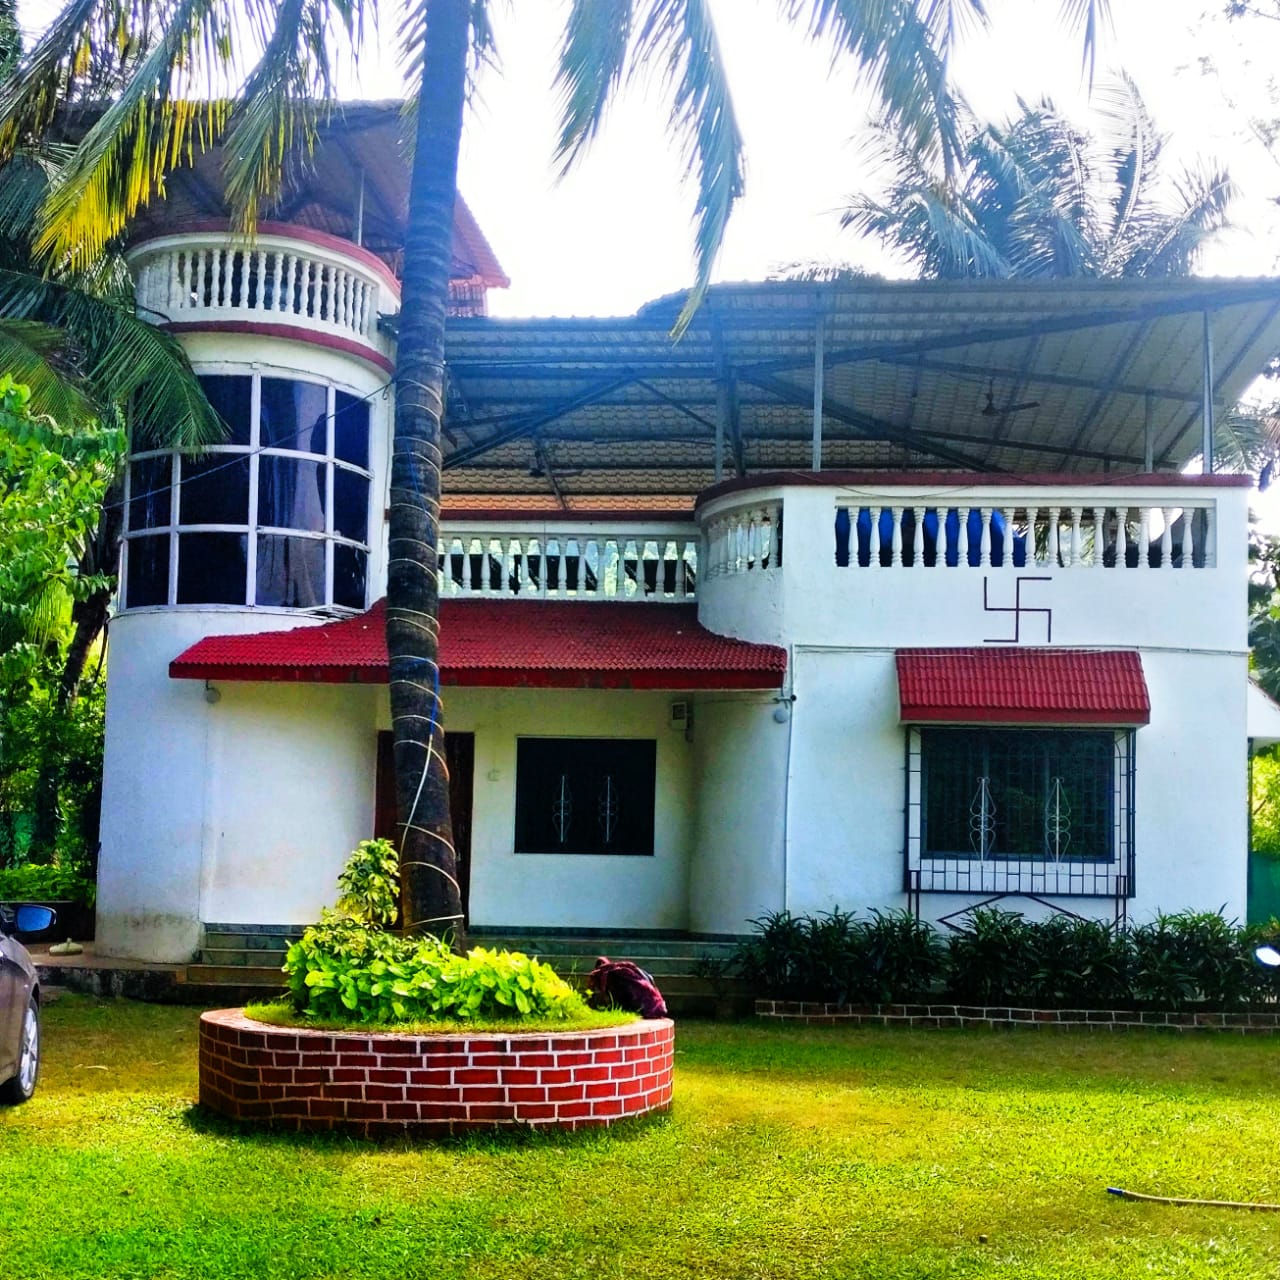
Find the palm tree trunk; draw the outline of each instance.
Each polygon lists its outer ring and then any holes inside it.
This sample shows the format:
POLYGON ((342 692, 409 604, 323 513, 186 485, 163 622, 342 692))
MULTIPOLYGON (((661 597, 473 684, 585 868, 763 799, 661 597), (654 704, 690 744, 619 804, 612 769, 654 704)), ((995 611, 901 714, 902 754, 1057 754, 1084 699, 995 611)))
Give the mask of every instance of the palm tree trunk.
POLYGON ((472 0, 427 0, 425 45, 405 245, 397 365, 395 429, 391 473, 386 624, 398 813, 401 826, 401 916, 406 932, 452 934, 461 946, 463 918, 451 826, 438 662, 438 594, 437 561, 444 376, 444 338, 452 249, 457 163, 463 117, 472 0))

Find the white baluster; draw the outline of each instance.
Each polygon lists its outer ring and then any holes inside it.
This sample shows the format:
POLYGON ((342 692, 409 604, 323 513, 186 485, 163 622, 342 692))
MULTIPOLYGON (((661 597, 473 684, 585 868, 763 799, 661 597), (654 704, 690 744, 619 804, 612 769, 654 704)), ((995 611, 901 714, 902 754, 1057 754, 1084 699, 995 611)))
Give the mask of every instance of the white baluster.
POLYGON ((767 566, 772 569, 777 567, 778 551, 777 533, 778 529, 778 508, 775 503, 770 509, 768 515, 766 551, 767 559, 767 566))
POLYGON ((1070 564, 1073 568, 1081 563, 1083 553, 1082 532, 1081 526, 1083 517, 1083 509, 1077 506, 1071 508, 1070 559, 1070 564))
POLYGON ((1142 506, 1139 510, 1138 568, 1149 568, 1150 526, 1150 509, 1142 506))
POLYGON ((1116 523, 1116 539, 1115 562, 1116 567, 1121 568, 1127 567, 1127 530, 1128 510, 1127 506, 1115 509, 1116 523))
POLYGON ((893 506, 891 510, 893 520, 891 538, 891 566, 895 568, 901 566, 903 562, 902 551, 903 547, 902 526, 902 518, 905 508, 901 506, 893 506))
POLYGON ((292 313, 295 306, 294 302, 297 267, 297 256, 291 253, 285 255, 286 271, 286 281, 279 300, 278 310, 292 313))
POLYGON ((259 250, 257 257, 256 289, 253 301, 253 309, 260 311, 264 309, 264 296, 266 291, 267 275, 267 254, 265 250, 259 250))
POLYGON ((924 566, 924 520, 925 508, 917 506, 912 508, 914 521, 912 545, 912 567, 921 570, 924 566))
POLYGON ((1060 548, 1060 507, 1050 507, 1049 512, 1047 559, 1050 568, 1058 568, 1060 548))
POLYGON ((1173 509, 1169 508, 1161 508, 1163 525, 1160 542, 1161 554, 1161 559, 1160 567, 1165 570, 1172 570, 1172 531, 1173 509))
POLYGON ((952 548, 951 540, 947 520, 948 512, 946 508, 938 507, 936 511, 937 517, 937 543, 935 555, 935 567, 942 568, 947 566, 952 548))
POLYGON ((958 536, 957 567, 962 568, 968 567, 969 561, 969 535, 968 520, 970 508, 966 507, 957 508, 958 524, 958 536))
POLYGON ((272 287, 267 305, 269 309, 278 311, 282 309, 282 289, 283 255, 279 250, 271 252, 272 287))
POLYGON ((214 256, 217 306, 225 308, 228 304, 230 296, 230 288, 231 266, 230 262, 231 252, 226 250, 216 250, 214 256))
POLYGON ((1105 556, 1105 507, 1096 504, 1093 508, 1093 556, 1092 565, 1096 568, 1104 566, 1105 556))
POLYGON ((992 508, 982 506, 979 510, 981 523, 979 539, 979 564, 984 567, 990 565, 992 559, 991 550, 991 531, 990 527, 992 508))
POLYGON ((1206 528, 1202 560, 1205 568, 1212 568, 1216 563, 1216 501, 1204 507, 1206 528))
POLYGON ((1014 567, 1014 520, 1016 509, 1011 507, 1002 510, 1003 521, 1004 525, 1002 547, 1002 562, 1001 567, 1006 569, 1014 567))
POLYGON ((1027 518, 1027 525, 1025 563, 1027 568, 1039 566, 1040 562, 1037 525, 1039 516, 1039 508, 1029 506, 1026 510, 1027 518))
POLYGON ((1181 548, 1181 564, 1184 569, 1194 568, 1195 563, 1195 539, 1194 524, 1198 509, 1191 507, 1184 507, 1182 511, 1183 533, 1181 548))

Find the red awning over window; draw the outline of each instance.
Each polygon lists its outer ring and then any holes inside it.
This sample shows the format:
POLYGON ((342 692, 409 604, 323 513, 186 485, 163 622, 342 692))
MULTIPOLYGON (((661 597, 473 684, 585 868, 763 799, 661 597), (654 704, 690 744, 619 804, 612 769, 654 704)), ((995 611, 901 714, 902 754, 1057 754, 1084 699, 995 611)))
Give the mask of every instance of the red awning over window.
POLYGON ((1053 648, 986 647, 972 648, 898 650, 896 656, 902 722, 930 724, 1016 724, 1138 726, 1150 722, 1150 701, 1139 654, 1135 651, 1090 651, 1053 648))

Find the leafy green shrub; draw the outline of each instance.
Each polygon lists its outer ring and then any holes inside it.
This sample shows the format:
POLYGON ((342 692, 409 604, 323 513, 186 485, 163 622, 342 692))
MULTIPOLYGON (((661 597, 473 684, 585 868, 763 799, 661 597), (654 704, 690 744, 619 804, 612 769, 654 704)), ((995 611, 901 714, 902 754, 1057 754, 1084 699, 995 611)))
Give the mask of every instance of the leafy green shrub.
POLYGON ((1198 1003, 1217 1009, 1238 1008, 1259 993, 1264 980, 1253 957, 1249 931, 1227 921, 1217 912, 1188 912, 1158 916, 1156 920, 1131 930, 1129 936, 1134 953, 1133 991, 1139 1002, 1159 1007, 1175 1008, 1198 1003))
POLYGON ((339 897, 337 905, 339 912, 357 920, 383 927, 392 927, 398 918, 400 882, 398 854, 393 844, 386 839, 363 840, 351 854, 338 878, 339 897))
POLYGON ((796 917, 785 911, 767 914, 754 922, 760 934, 739 946, 734 961, 742 975, 761 993, 776 998, 842 1003, 902 1001, 927 995, 942 977, 945 952, 935 929, 905 912, 872 912, 870 920, 860 920, 838 908, 823 915, 796 917))
POLYGON ((945 976, 946 948, 936 929, 928 923, 917 919, 907 910, 881 912, 873 909, 870 920, 862 925, 864 935, 862 984, 857 998, 864 1002, 893 1003, 919 1000, 928 997, 945 976))
POLYGON ((1128 934, 1102 921, 1054 915, 1033 925, 1033 940, 1036 962, 1027 994, 1036 1007, 1104 1008, 1124 1007, 1135 1000, 1131 980, 1133 953, 1128 934))
POLYGON ((288 950, 285 967, 291 1001, 297 1012, 318 1018, 382 1024, 450 1020, 522 1018, 573 1019, 587 1013, 583 997, 546 965, 519 953, 476 948, 461 956, 439 939, 401 936, 372 930, 362 922, 330 914, 320 925, 312 927, 288 950))
POLYGON ((71 901, 84 906, 92 906, 95 900, 95 885, 78 866, 65 867, 58 865, 26 864, 0 870, 0 901, 71 901))
POLYGON ((949 936, 949 991, 959 1003, 977 1005, 1004 1005, 1029 1003, 1041 964, 1035 938, 1036 927, 1019 913, 992 908, 979 908, 969 913, 969 928, 949 936))

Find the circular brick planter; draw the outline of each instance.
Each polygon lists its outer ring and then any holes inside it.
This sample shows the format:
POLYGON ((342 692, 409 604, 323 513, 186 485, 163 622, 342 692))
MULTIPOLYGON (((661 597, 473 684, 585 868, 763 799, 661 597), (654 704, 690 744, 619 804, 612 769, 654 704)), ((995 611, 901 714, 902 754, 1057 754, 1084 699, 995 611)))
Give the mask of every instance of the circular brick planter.
POLYGON ((407 1132, 444 1133, 508 1126, 572 1129, 607 1126, 622 1119, 668 1109, 672 1095, 674 1027, 670 1019, 648 1020, 600 1030, 563 1033, 427 1035, 320 1031, 273 1026, 247 1019, 239 1009, 205 1012, 200 1019, 200 1104, 230 1118, 298 1130, 340 1129, 372 1136, 407 1132))

